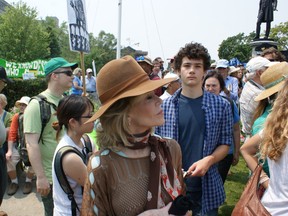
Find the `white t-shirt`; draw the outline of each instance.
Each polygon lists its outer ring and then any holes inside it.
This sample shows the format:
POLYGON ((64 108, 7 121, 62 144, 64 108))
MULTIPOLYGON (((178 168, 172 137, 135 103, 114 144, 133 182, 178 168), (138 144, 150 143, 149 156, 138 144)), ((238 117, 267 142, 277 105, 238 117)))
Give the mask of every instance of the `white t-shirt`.
MULTIPOLYGON (((53 158, 52 169, 53 190, 54 210, 54 216, 70 216, 72 215, 71 208, 71 202, 68 198, 67 195, 62 189, 55 174, 54 165, 55 156, 59 149, 64 146, 70 146, 74 147, 80 151, 82 153, 82 149, 77 146, 70 137, 66 134, 65 134, 58 144, 53 158)), ((67 176, 67 179, 70 185, 70 186, 74 191, 74 198, 76 202, 79 209, 81 209, 82 201, 82 187, 74 180, 67 176)), ((85 143, 82 137, 82 139, 83 147, 85 143)), ((77 209, 77 215, 80 215, 80 211, 79 213, 77 209)), ((92 148, 92 150, 94 145, 93 144, 91 140, 92 148)))
POLYGON ((276 216, 281 216, 288 215, 288 148, 287 145, 279 160, 277 161, 271 160, 267 157, 269 167, 270 177, 269 185, 262 198, 261 202, 270 213, 271 215, 276 216))

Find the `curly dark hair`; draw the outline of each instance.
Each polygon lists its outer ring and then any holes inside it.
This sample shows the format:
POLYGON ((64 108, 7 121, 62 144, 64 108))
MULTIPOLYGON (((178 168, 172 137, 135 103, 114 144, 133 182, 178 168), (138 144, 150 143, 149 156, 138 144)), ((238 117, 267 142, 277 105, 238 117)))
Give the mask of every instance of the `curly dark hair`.
POLYGON ((179 52, 177 54, 174 59, 174 66, 176 71, 180 71, 181 66, 183 58, 186 57, 187 57, 190 59, 202 59, 204 64, 204 69, 205 71, 209 69, 210 65, 211 58, 209 53, 208 52, 208 51, 203 45, 199 43, 195 43, 191 42, 186 44, 185 47, 180 48, 179 52))

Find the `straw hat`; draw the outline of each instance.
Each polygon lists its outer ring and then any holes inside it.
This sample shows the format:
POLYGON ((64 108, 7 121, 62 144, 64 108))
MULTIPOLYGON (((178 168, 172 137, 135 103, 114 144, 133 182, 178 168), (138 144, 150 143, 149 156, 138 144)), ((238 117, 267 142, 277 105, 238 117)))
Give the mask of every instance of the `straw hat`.
POLYGON ((97 77, 97 91, 102 105, 99 109, 87 122, 95 121, 98 118, 112 105, 120 99, 135 96, 141 95, 154 90, 162 86, 175 80, 175 78, 164 79, 156 80, 150 80, 147 74, 137 62, 130 56, 126 56, 119 59, 113 60, 109 62, 101 68, 97 77))
POLYGON ((255 99, 255 101, 259 101, 268 97, 279 91, 282 87, 285 80, 288 76, 288 63, 286 62, 280 62, 282 63, 275 64, 271 66, 266 70, 263 72, 260 78, 261 81, 263 86, 265 87, 265 90, 258 95, 255 99))
POLYGON ((240 70, 240 68, 238 67, 231 66, 230 65, 228 74, 231 75, 231 74, 236 72, 240 70))

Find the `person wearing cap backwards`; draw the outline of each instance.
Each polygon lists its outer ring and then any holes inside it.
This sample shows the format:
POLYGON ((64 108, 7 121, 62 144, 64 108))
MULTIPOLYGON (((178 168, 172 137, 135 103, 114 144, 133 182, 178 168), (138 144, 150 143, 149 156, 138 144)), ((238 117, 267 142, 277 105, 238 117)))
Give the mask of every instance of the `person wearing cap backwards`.
POLYGON ((171 73, 166 74, 164 77, 164 79, 171 78, 175 78, 176 80, 168 84, 164 85, 164 86, 166 89, 164 93, 159 97, 163 100, 171 96, 181 87, 181 83, 180 78, 177 74, 173 73, 169 72, 171 73))
MULTIPOLYGON (((3 199, 4 194, 6 189, 7 179, 6 159, 5 154, 2 147, 4 142, 6 141, 6 129, 3 122, 1 120, 0 122, 0 167, 0 206, 1 206, 3 199)), ((11 83, 12 81, 7 76, 5 68, 4 69, 1 65, 0 67, 0 93, 7 85, 7 83, 11 83)), ((1 211, 0 210, 0 215, 7 215, 5 212, 1 211)))
MULTIPOLYGON (((40 136, 42 127, 39 104, 37 100, 31 100, 24 113, 24 132, 30 161, 37 178, 36 183, 38 193, 40 193, 45 210, 45 215, 49 216, 53 215, 53 201, 51 188, 52 180, 52 165, 53 155, 57 145, 56 136, 56 130, 52 127, 53 123, 57 122, 57 118, 54 114, 56 110, 51 105, 51 117, 43 131, 41 138, 40 136)), ((72 73, 73 69, 77 67, 77 63, 70 63, 59 56, 48 61, 44 66, 44 70, 47 82, 48 82, 48 88, 40 94, 46 97, 47 101, 57 106, 65 91, 71 88, 73 79, 72 73)))
POLYGON ((98 96, 96 90, 96 79, 93 75, 93 70, 91 68, 87 68, 86 72, 85 81, 86 87, 86 91, 89 95, 87 96, 95 103, 99 103, 98 100, 98 96))
POLYGON ((276 216, 288 215, 288 199, 287 201, 288 193, 287 177, 288 175, 288 150, 287 146, 288 142, 288 117, 287 112, 288 102, 287 98, 288 90, 288 62, 282 62, 269 67, 261 76, 261 80, 266 89, 254 99, 258 101, 266 98, 270 98, 273 94, 277 93, 277 97, 273 104, 273 108, 268 116, 263 128, 260 132, 249 139, 241 148, 241 152, 248 166, 251 171, 255 170, 258 163, 258 158, 254 156, 260 148, 260 155, 262 160, 267 160, 270 174, 270 179, 266 173, 262 171, 259 181, 266 189, 266 190, 261 199, 263 205, 271 215, 276 216))
POLYGON ((271 62, 267 59, 259 56, 253 58, 247 63, 246 67, 247 73, 250 78, 246 83, 243 88, 240 98, 239 102, 240 106, 240 118, 242 125, 242 131, 244 134, 245 138, 249 138, 251 135, 251 131, 253 115, 254 115, 258 102, 254 100, 256 96, 264 90, 264 88, 260 79, 261 74, 267 69, 267 65, 271 62))
MULTIPOLYGON (((8 138, 8 150, 6 154, 7 165, 7 169, 8 175, 11 180, 11 183, 8 188, 7 194, 11 196, 15 194, 19 188, 17 174, 16 170, 16 166, 20 160, 20 156, 18 150, 18 146, 16 146, 16 145, 20 139, 24 139, 24 137, 19 137, 24 134, 20 134, 18 133, 19 125, 19 119, 21 115, 23 115, 24 111, 26 108, 30 100, 30 97, 26 96, 22 96, 20 100, 16 101, 16 102, 15 106, 19 108, 19 113, 17 113, 13 116, 9 133, 8 138)), ((34 175, 33 169, 30 165, 27 170, 27 173, 25 183, 23 189, 23 193, 25 194, 29 194, 32 190, 32 184, 31 182, 34 175)))
POLYGON ((102 67, 97 78, 97 91, 102 105, 99 109, 86 123, 100 119, 101 127, 97 129, 97 140, 101 150, 91 156, 87 166, 88 176, 84 188, 81 215, 111 216, 120 215, 130 216, 141 215, 168 215, 172 201, 183 192, 183 180, 181 166, 181 150, 176 141, 171 139, 163 139, 152 134, 152 127, 164 124, 163 111, 161 107, 162 100, 156 96, 153 90, 175 80, 174 78, 151 81, 144 71, 131 56, 126 56, 120 59, 112 60, 102 67))
POLYGON ((156 128, 155 133, 163 137, 170 137, 176 140, 180 144, 182 151, 182 158, 183 168, 188 174, 185 179, 186 187, 186 193, 192 203, 190 206, 194 215, 217 215, 218 207, 225 201, 225 194, 223 184, 216 165, 227 155, 229 148, 232 143, 232 137, 233 120, 231 107, 229 103, 218 96, 210 93, 203 90, 202 86, 203 78, 210 66, 210 56, 207 49, 201 44, 197 43, 187 43, 185 47, 180 49, 178 53, 175 57, 175 70, 180 76, 182 83, 182 88, 178 89, 172 96, 163 101, 165 124, 156 128))
POLYGON ((217 61, 216 69, 222 76, 225 82, 225 87, 223 91, 219 94, 232 99, 237 105, 238 101, 238 80, 234 77, 230 77, 232 76, 228 75, 229 71, 229 61, 225 59, 221 59, 217 61))

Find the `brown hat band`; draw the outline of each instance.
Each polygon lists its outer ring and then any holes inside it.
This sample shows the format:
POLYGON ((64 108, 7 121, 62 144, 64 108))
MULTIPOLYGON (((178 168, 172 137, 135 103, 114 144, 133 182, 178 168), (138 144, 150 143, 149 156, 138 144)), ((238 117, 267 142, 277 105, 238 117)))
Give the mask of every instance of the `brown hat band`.
POLYGON ((134 88, 140 84, 144 82, 149 80, 149 77, 146 75, 148 74, 142 73, 144 74, 139 74, 139 75, 135 77, 131 77, 129 80, 125 80, 124 82, 119 83, 103 93, 103 94, 99 96, 99 98, 102 104, 106 104, 105 103, 123 92, 127 92, 126 91, 134 88))

